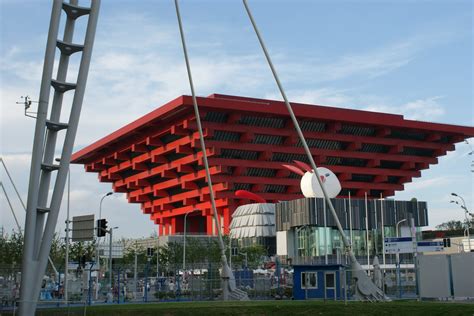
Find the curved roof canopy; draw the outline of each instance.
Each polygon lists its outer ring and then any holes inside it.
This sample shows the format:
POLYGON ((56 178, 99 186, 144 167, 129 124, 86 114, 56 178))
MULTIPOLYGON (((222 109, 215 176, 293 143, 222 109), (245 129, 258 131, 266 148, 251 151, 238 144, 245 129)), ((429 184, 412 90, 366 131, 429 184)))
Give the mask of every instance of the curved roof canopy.
POLYGON ((232 215, 232 221, 230 225, 230 233, 232 238, 237 238, 237 239, 249 237, 272 237, 276 235, 275 228, 275 205, 268 203, 255 203, 239 206, 232 215))

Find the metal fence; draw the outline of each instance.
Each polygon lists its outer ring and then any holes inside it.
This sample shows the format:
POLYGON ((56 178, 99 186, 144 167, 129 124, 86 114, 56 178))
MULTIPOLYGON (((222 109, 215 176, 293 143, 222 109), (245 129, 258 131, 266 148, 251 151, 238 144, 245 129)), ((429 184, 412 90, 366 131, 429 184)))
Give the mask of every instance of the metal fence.
MULTIPOLYGON (((415 267, 410 267, 403 266, 399 269, 398 267, 382 270, 382 278, 381 282, 384 293, 392 300, 403 299, 417 299, 417 284, 416 277, 417 275, 415 267)), ((349 269, 345 270, 346 276, 343 281, 345 284, 341 287, 347 291, 346 296, 349 301, 355 299, 355 279, 352 278, 353 271, 349 269)), ((373 271, 369 271, 369 276, 373 278, 373 271)))
MULTIPOLYGON (((114 265, 112 276, 112 287, 110 287, 110 280, 108 271, 101 275, 97 281, 97 271, 81 270, 68 274, 68 306, 81 306, 99 304, 121 304, 130 302, 205 301, 219 300, 222 293, 219 263, 204 263, 195 265, 183 274, 182 270, 163 269, 159 276, 146 264, 136 265, 114 265)), ((292 299, 293 295, 293 275, 291 266, 280 266, 275 269, 250 269, 234 266, 233 269, 237 287, 246 292, 251 300, 292 299)), ((383 282, 383 288, 386 295, 393 299, 413 299, 417 297, 417 274, 414 265, 402 264, 400 269, 397 264, 382 270, 383 282)), ((0 266, 0 311, 13 310, 20 299, 20 267, 8 266, 0 266)), ((39 307, 64 307, 63 275, 59 278, 53 274, 45 275, 39 299, 39 307)), ((346 269, 341 288, 346 292, 343 296, 349 300, 354 299, 355 286, 351 270, 346 269)))
MULTIPOLYGON (((117 267, 114 271, 111 292, 108 279, 102 279, 97 290, 95 282, 92 282, 91 293, 97 292, 97 297, 92 293, 92 301, 120 304, 127 302, 179 301, 198 301, 219 300, 222 293, 222 287, 219 269, 221 265, 217 264, 207 264, 206 268, 201 267, 197 269, 190 269, 184 274, 182 270, 162 272, 158 277, 144 266, 138 266, 136 279, 134 273, 134 267, 128 266, 117 267)), ((291 291, 292 279, 288 273, 270 273, 260 274, 251 269, 235 269, 234 274, 237 287, 247 293, 251 299, 265 300, 280 297, 291 298, 291 291)))

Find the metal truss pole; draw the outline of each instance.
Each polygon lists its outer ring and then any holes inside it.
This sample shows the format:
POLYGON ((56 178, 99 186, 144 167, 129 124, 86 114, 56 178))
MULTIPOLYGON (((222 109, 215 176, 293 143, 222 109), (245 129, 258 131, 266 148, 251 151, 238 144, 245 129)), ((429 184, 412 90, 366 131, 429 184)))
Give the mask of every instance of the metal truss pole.
POLYGON ((22 269, 20 315, 33 315, 35 311, 41 283, 45 271, 62 199, 81 110, 91 57, 97 22, 100 0, 92 0, 90 8, 77 6, 77 0, 72 0, 68 3, 64 3, 60 0, 54 0, 53 4, 43 69, 33 147, 29 183, 22 269), (85 37, 83 45, 72 43, 74 21, 84 15, 89 15, 85 37), (69 83, 65 82, 70 54, 82 52, 81 60, 76 83, 69 83), (59 123, 63 98, 63 94, 70 90, 75 90, 68 123, 59 123), (60 130, 66 130, 59 166, 53 163, 57 134, 60 130), (57 39, 62 9, 67 15, 63 41, 57 39), (51 175, 52 171, 58 171, 49 207, 47 205, 51 175), (59 61, 57 78, 53 80, 52 73, 55 59, 56 47, 61 51, 61 56, 59 61), (47 118, 51 86, 55 91, 49 120, 47 118))
POLYGON ((324 196, 326 202, 331 212, 341 236, 347 252, 351 260, 352 265, 352 269, 357 280, 357 295, 362 299, 373 301, 374 300, 388 300, 388 299, 381 290, 377 288, 373 282, 368 277, 360 265, 352 251, 350 242, 344 232, 334 207, 330 200, 325 187, 322 182, 310 150, 300 127, 297 119, 288 100, 285 92, 277 74, 263 40, 246 0, 243 0, 243 3, 250 20, 265 56, 281 94, 291 118, 300 140, 302 143, 306 154, 315 174, 324 196))
POLYGON ((54 0, 53 5, 46 49, 38 107, 35 130, 32 154, 27 203, 27 212, 25 222, 24 248, 23 253, 20 304, 20 315, 26 316, 34 314, 35 308, 35 302, 38 296, 33 293, 35 278, 35 274, 39 273, 38 266, 38 261, 35 255, 35 233, 36 229, 39 182, 43 152, 45 127, 48 109, 50 89, 58 32, 62 6, 62 1, 54 0))

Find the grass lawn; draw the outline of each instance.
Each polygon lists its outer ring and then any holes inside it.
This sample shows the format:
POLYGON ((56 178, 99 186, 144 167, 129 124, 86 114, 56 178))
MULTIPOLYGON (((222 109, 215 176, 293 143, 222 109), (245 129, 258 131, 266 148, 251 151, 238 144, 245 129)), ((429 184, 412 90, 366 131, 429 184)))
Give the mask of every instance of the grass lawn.
MULTIPOLYGON (((404 316, 419 315, 427 316, 440 315, 465 315, 474 316, 474 303, 429 302, 401 301, 385 303, 350 302, 346 305, 342 302, 304 301, 261 301, 239 302, 218 302, 184 302, 162 303, 134 304, 108 305, 87 307, 86 315, 165 315, 169 316, 180 315, 190 315, 194 316, 201 315, 268 315, 272 316, 281 315, 349 315, 353 316, 360 315, 400 315, 404 316)), ((84 315, 84 307, 79 308, 61 309, 39 309, 36 315, 84 315)))

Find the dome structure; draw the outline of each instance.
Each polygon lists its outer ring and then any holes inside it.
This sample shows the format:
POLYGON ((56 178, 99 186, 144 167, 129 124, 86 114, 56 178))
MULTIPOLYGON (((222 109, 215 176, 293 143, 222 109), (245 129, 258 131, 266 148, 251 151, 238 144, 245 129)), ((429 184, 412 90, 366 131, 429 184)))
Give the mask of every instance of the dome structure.
POLYGON ((232 238, 238 239, 247 238, 270 237, 276 236, 275 225, 275 205, 270 203, 256 203, 239 206, 232 215, 232 221, 230 225, 230 233, 232 238))

